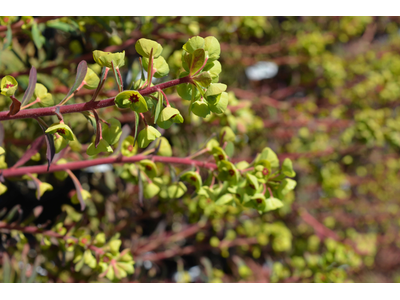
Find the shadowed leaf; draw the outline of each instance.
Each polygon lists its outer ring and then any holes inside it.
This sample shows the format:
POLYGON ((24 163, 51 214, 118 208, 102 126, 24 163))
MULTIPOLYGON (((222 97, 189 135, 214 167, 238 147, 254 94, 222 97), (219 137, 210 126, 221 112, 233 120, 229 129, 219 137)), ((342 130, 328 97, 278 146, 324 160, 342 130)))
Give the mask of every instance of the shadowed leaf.
POLYGON ((16 168, 24 164, 34 155, 39 151, 44 141, 45 137, 46 136, 41 136, 34 140, 35 141, 31 144, 31 148, 29 148, 17 162, 10 168, 16 168))
POLYGON ((21 105, 24 106, 32 97, 34 93, 37 81, 37 71, 35 67, 32 67, 30 71, 29 78, 29 83, 26 91, 21 102, 21 105))

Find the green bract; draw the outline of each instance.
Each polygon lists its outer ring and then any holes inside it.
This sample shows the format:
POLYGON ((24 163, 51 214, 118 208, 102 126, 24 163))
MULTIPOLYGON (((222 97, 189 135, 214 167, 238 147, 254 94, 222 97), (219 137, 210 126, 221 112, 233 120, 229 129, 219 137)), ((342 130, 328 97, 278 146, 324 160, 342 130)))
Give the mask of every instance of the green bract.
POLYGON ((224 92, 223 92, 220 97, 218 103, 214 104, 209 103, 209 109, 213 112, 217 114, 220 114, 225 112, 227 108, 228 104, 229 96, 228 98, 228 93, 224 92))
POLYGON ((144 197, 148 199, 153 197, 157 195, 158 194, 160 190, 159 186, 155 184, 152 182, 145 184, 144 187, 143 191, 144 197))
POLYGON ((195 186, 196 187, 196 191, 199 191, 202 185, 202 180, 201 176, 196 172, 191 171, 184 173, 181 177, 181 179, 186 181, 195 186))
POLYGON ((127 136, 122 143, 121 151, 122 155, 127 156, 125 157, 130 157, 136 154, 137 152, 137 145, 136 143, 134 147, 133 145, 134 141, 134 137, 132 136, 127 136))
POLYGON ((236 184, 239 180, 239 172, 234 165, 230 162, 226 160, 222 160, 217 163, 218 169, 219 171, 218 178, 223 181, 228 181, 233 184, 236 184))
POLYGON ((69 140, 66 139, 62 137, 64 136, 58 135, 60 136, 54 135, 54 140, 55 152, 58 153, 68 145, 69 141, 69 140))
POLYGON ((197 36, 194 37, 189 39, 187 43, 184 44, 182 48, 187 52, 191 54, 196 50, 199 49, 204 49, 205 43, 205 42, 204 38, 197 36))
POLYGON ((201 99, 193 102, 191 111, 196 115, 203 118, 207 117, 210 113, 210 110, 208 104, 204 99, 201 99))
POLYGON ((53 186, 47 183, 43 182, 42 181, 39 185, 39 186, 36 191, 36 198, 39 199, 40 199, 42 195, 43 195, 45 191, 49 191, 53 190, 53 186))
POLYGON ((161 136, 161 134, 158 130, 151 126, 147 125, 146 127, 139 132, 137 140, 138 140, 139 147, 144 148, 148 146, 151 142, 155 140, 159 137, 161 136))
POLYGON ((60 123, 55 123, 50 126, 45 132, 48 133, 53 134, 57 133, 64 138, 68 140, 72 141, 75 139, 72 131, 68 125, 58 122, 60 123))
POLYGON ((146 159, 139 161, 140 168, 141 166, 142 171, 144 171, 149 178, 153 178, 157 176, 158 169, 153 161, 146 159))
POLYGON ((95 142, 91 143, 87 149, 86 153, 91 156, 97 155, 97 154, 101 152, 105 152, 112 153, 113 151, 111 147, 106 140, 102 139, 101 139, 96 149, 95 144, 95 142))
POLYGON ((208 103, 215 105, 219 102, 220 99, 223 91, 224 93, 227 87, 225 84, 219 83, 211 83, 208 88, 205 94, 206 100, 207 98, 208 103))
POLYGON ((121 124, 117 119, 113 118, 112 118, 107 120, 107 122, 111 125, 104 124, 102 127, 102 137, 107 141, 109 145, 113 145, 118 142, 120 137, 122 133, 121 124))
POLYGON ((205 47, 204 48, 207 53, 208 61, 212 61, 217 60, 220 56, 220 51, 221 53, 219 41, 213 36, 209 36, 204 39, 205 43, 205 47))
POLYGON ((14 77, 9 75, 6 76, 1 79, 1 94, 5 95, 6 96, 13 96, 16 91, 18 87, 18 83, 14 77))
POLYGON ((142 113, 148 111, 148 107, 146 101, 142 95, 137 91, 124 91, 120 93, 115 97, 115 103, 117 107, 122 109, 125 108, 130 108, 138 113, 142 113))
POLYGON ((172 156, 172 150, 171 146, 168 141, 165 137, 160 137, 158 142, 157 143, 157 147, 160 142, 162 144, 159 146, 158 155, 165 156, 169 157, 172 156))
POLYGON ((183 118, 178 109, 173 108, 170 106, 168 106, 162 110, 157 121, 157 123, 160 127, 164 129, 168 129, 172 124, 173 123, 183 123, 183 118))
POLYGON ((114 66, 119 68, 125 64, 125 50, 121 53, 117 53, 105 52, 97 50, 96 50, 94 51, 93 52, 93 57, 96 63, 100 65, 102 67, 112 68, 111 61, 113 61, 114 66))
MULTIPOLYGON (((161 56, 153 60, 153 69, 154 69, 157 71, 154 73, 154 77, 159 78, 166 76, 169 72, 169 68, 168 64, 165 60, 164 57, 161 56)), ((143 61, 143 67, 147 70, 148 68, 149 58, 143 58, 142 63, 143 61)))
POLYGON ((54 106, 54 101, 52 95, 50 94, 45 86, 39 83, 37 83, 35 87, 34 93, 34 97, 37 99, 38 97, 40 100, 40 102, 38 102, 39 106, 44 107, 54 106))
POLYGON ((183 182, 177 182, 170 185, 167 190, 168 197, 172 199, 181 197, 186 193, 187 189, 183 182))
POLYGON ((83 86, 87 89, 96 89, 99 84, 100 80, 96 73, 92 70, 89 68, 87 68, 87 72, 85 77, 84 80, 87 83, 83 86))
POLYGON ((158 58, 161 54, 163 49, 161 45, 158 43, 149 39, 141 38, 137 42, 136 41, 135 48, 138 54, 146 58, 150 58, 151 49, 153 49, 153 56, 154 58, 158 58))
MULTIPOLYGON (((91 193, 88 191, 84 189, 82 189, 80 190, 83 200, 87 200, 87 199, 91 198, 91 193)), ((77 198, 77 193, 75 193, 71 198, 71 202, 74 204, 78 204, 80 203, 78 197, 77 198)))
POLYGON ((229 141, 234 142, 236 137, 234 133, 230 127, 226 126, 222 128, 220 132, 220 138, 224 139, 222 140, 225 141, 229 141))
POLYGON ((292 162, 289 158, 286 158, 283 163, 282 166, 282 173, 287 176, 289 177, 293 177, 297 175, 293 169, 292 162))

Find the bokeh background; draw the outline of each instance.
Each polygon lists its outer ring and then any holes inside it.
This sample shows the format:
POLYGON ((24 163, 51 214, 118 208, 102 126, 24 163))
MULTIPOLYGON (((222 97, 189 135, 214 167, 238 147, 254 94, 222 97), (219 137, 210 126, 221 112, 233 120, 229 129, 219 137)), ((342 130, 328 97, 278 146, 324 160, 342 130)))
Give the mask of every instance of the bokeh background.
MULTIPOLYGON (((176 78, 181 70, 181 46, 192 36, 215 36, 220 42, 222 71, 219 81, 227 84, 230 97, 229 110, 222 116, 213 116, 203 121, 195 118, 164 133, 172 146, 174 155, 182 157, 194 152, 223 126, 230 126, 236 133, 234 161, 251 160, 265 147, 273 148, 280 159, 289 158, 293 161, 297 184, 295 190, 287 195, 282 209, 262 215, 253 210, 241 210, 231 207, 214 207, 192 198, 190 192, 180 200, 149 199, 140 207, 137 186, 123 178, 124 167, 86 169, 75 173, 93 196, 83 214, 68 198, 74 188, 71 180, 59 181, 51 173, 44 178, 55 187, 54 192, 47 192, 39 202, 35 199, 34 191, 27 181, 7 182, 8 191, 0 196, 0 210, 5 220, 10 211, 24 219, 36 207, 41 206, 41 213, 32 223, 51 229, 60 219, 68 226, 80 226, 94 233, 100 231, 109 236, 119 233, 124 248, 131 248, 135 262, 135 273, 121 280, 125 282, 400 282, 400 114, 400 17, 173 17, 6 17, 0 17, 0 77, 11 75, 18 79, 21 94, 27 88, 30 65, 38 69, 38 81, 44 84, 56 99, 62 100, 73 82, 77 64, 84 59, 97 72, 92 56, 92 50, 126 51, 126 66, 121 69, 126 87, 139 75, 138 56, 134 48, 135 41, 142 37, 155 40, 164 46, 163 54, 170 66, 169 78, 176 78), (11 21, 12 35, 7 37, 7 26, 11 21)), ((0 252, 6 252, 9 258, 0 265, 0 278, 12 281, 25 281, 27 274, 36 274, 34 282, 107 282, 87 266, 77 273, 70 255, 55 245, 47 247, 32 235, 0 230, 0 252)), ((32 120, 4 121, 6 158, 10 167, 42 131, 32 120)), ((66 116, 83 147, 90 141, 93 132, 86 119, 80 113, 66 116)), ((103 117, 117 117, 122 123, 134 124, 132 115, 110 108, 100 111, 103 117)), ((111 77, 100 97, 104 99, 118 94, 111 77)), ((177 107, 187 108, 187 103, 179 98, 174 89, 169 89, 171 99, 177 107)), ((89 101, 92 92, 81 91, 73 101, 89 101)), ((11 101, 0 94, 0 110, 7 110, 11 101)), ((44 155, 37 160, 45 161, 44 155)))

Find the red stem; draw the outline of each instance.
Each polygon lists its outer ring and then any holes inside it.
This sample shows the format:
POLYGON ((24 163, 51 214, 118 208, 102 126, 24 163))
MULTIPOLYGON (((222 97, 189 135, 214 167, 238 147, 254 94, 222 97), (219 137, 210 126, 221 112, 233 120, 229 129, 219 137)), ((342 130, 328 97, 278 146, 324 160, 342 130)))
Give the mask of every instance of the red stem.
MULTIPOLYGON (((98 109, 114 105, 115 96, 104 100, 73 104, 62 106, 60 108, 60 113, 65 114, 85 111, 89 111, 94 109, 98 109)), ((15 115, 11 116, 7 115, 8 111, 0 112, 0 121, 9 120, 29 118, 36 118, 46 116, 55 115, 55 106, 49 107, 30 109, 20 111, 15 115)), ((184 83, 188 83, 192 81, 189 75, 188 76, 173 80, 150 87, 148 87, 140 91, 139 91, 142 96, 146 96, 156 92, 160 89, 164 89, 184 83)))
POLYGON ((132 163, 140 161, 146 159, 151 159, 156 162, 189 165, 193 165, 213 170, 217 169, 216 164, 202 161, 193 160, 186 158, 173 157, 153 156, 137 155, 130 157, 112 157, 100 158, 91 160, 83 161, 77 161, 64 164, 56 165, 51 165, 49 171, 47 171, 47 165, 21 167, 16 169, 6 169, 2 172, 3 177, 14 177, 21 176, 28 173, 34 173, 38 174, 49 173, 57 171, 81 169, 97 165, 105 164, 124 163, 132 163))

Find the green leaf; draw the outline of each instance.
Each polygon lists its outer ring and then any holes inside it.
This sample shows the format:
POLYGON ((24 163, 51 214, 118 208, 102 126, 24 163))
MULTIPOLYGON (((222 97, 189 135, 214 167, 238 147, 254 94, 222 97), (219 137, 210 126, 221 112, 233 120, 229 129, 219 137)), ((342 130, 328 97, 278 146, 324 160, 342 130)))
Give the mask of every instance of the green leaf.
POLYGON ((160 143, 162 144, 158 146, 159 149, 157 154, 162 156, 171 157, 172 155, 172 150, 171 146, 168 141, 165 137, 160 137, 158 143, 160 143))
POLYGON ((137 137, 137 133, 139 125, 139 114, 136 112, 134 112, 135 116, 135 129, 134 138, 134 142, 133 146, 137 145, 136 144, 137 137))
POLYGON ((126 51, 113 53, 109 52, 104 52, 99 50, 95 50, 94 52, 93 50, 93 57, 96 63, 100 65, 102 67, 106 67, 110 69, 112 68, 111 60, 112 61, 113 61, 116 67, 120 68, 121 67, 125 64, 125 52, 126 51))
POLYGON ((283 207, 283 205, 282 201, 276 198, 272 197, 271 197, 265 200, 265 209, 262 211, 267 212, 273 210, 275 210, 279 208, 283 207))
POLYGON ((67 23, 59 21, 60 20, 51 20, 46 23, 46 26, 52 28, 63 31, 69 33, 73 33, 77 31, 77 28, 67 23))
POLYGON ((161 54, 163 49, 161 45, 158 43, 149 39, 141 38, 136 42, 135 47, 136 50, 138 54, 146 58, 150 58, 151 49, 153 49, 153 54, 152 54, 154 58, 158 58, 161 54))
POLYGON ((148 199, 149 199, 157 195, 160 191, 160 187, 152 182, 144 185, 144 188, 143 193, 145 198, 148 199))
POLYGON ((123 156, 130 157, 136 154, 137 152, 137 143, 134 147, 135 138, 131 136, 127 136, 122 143, 121 152, 123 156))
POLYGON ((92 142, 87 149, 86 153, 90 156, 92 156, 96 155, 101 152, 105 152, 112 153, 113 151, 108 142, 101 138, 98 145, 96 149, 94 142, 93 144, 92 142))
POLYGON ((181 175, 181 179, 186 181, 195 186, 196 187, 196 191, 199 191, 202 185, 202 179, 199 173, 191 171, 189 171, 181 175))
POLYGON ((220 205, 224 205, 228 204, 232 202, 234 198, 233 197, 231 194, 226 194, 216 200, 215 204, 220 205))
MULTIPOLYGON (((98 86, 100 82, 100 80, 96 73, 91 69, 89 68, 87 68, 87 72, 85 77, 84 80, 87 83, 83 86, 87 89, 96 89, 98 86)), ((102 75, 104 76, 103 73, 102 75)))
POLYGON ((43 85, 39 83, 36 83, 35 89, 34 92, 34 98, 39 98, 40 100, 40 102, 38 102, 39 106, 44 107, 54 106, 54 102, 53 98, 51 94, 47 92, 47 88, 43 85))
POLYGON ((34 23, 31 30, 32 36, 35 46, 39 49, 41 49, 43 44, 45 41, 44 37, 43 37, 38 28, 37 23, 34 23))
POLYGON ((186 186, 181 182, 175 182, 169 186, 167 190, 168 196, 169 198, 173 199, 182 197, 185 194, 187 190, 186 186))
POLYGON ((215 96, 221 94, 221 93, 226 91, 227 87, 227 85, 220 83, 211 83, 207 90, 205 94, 205 97, 215 96))
POLYGON ((220 139, 222 139, 222 141, 227 141, 234 142, 236 138, 236 136, 230 127, 226 126, 222 128, 220 132, 220 139))
POLYGON ((12 40, 12 30, 10 25, 7 25, 7 31, 5 39, 6 40, 5 43, 3 38, 3 51, 8 48, 11 44, 12 40))

